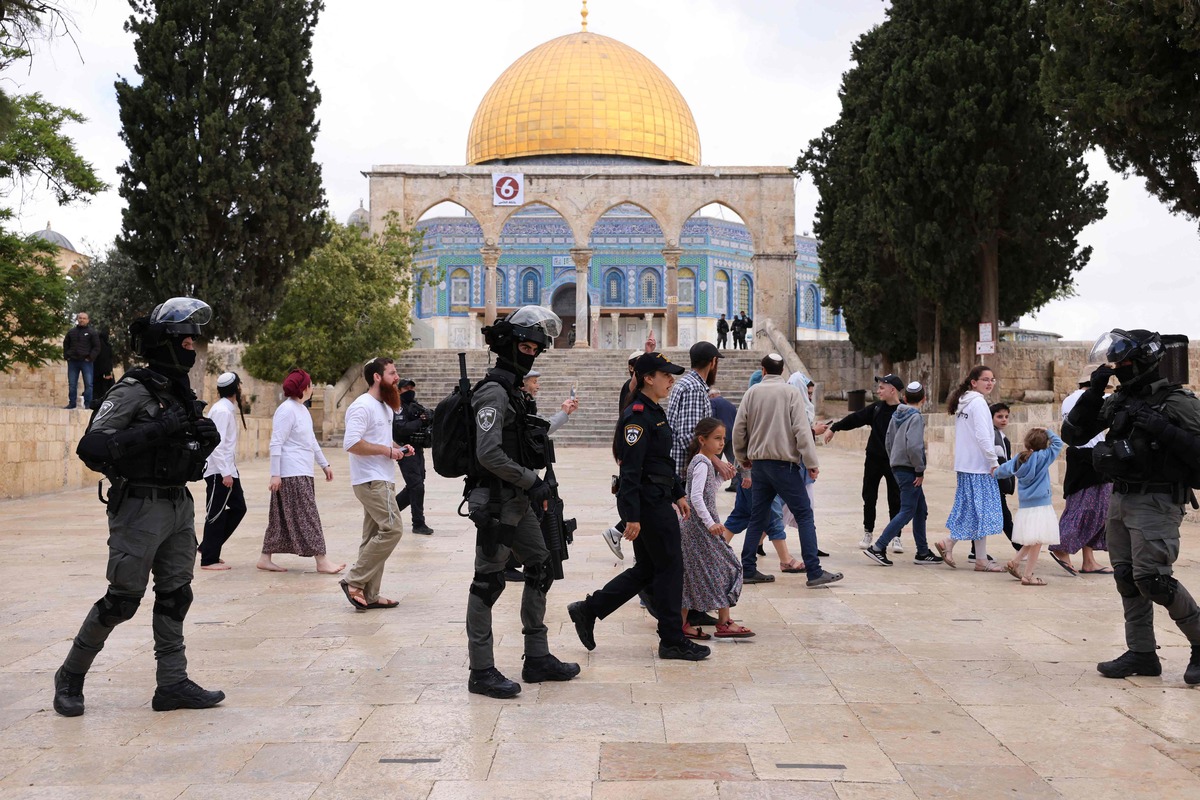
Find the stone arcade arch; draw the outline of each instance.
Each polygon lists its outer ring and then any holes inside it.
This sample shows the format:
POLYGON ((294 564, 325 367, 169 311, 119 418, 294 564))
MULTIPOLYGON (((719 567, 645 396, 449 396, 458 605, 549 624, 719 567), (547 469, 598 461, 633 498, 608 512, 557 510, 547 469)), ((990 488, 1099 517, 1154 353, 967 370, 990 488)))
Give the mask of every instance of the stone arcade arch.
MULTIPOLYGON (((771 319, 780 330, 795 330, 795 268, 794 179, 785 167, 716 167, 664 166, 644 164, 579 166, 523 164, 525 204, 542 203, 560 213, 572 232, 575 245, 571 251, 576 273, 576 308, 585 310, 577 320, 576 347, 588 347, 591 332, 586 313, 589 267, 592 253, 588 245, 591 229, 606 211, 622 203, 632 203, 648 211, 658 222, 664 234, 666 347, 678 346, 678 290, 679 240, 684 225, 695 211, 713 203, 725 204, 743 219, 753 241, 753 309, 762 320, 771 319)), ((481 226, 483 241, 480 251, 486 273, 485 319, 489 322, 496 316, 496 271, 502 250, 500 244, 502 228, 516 208, 493 205, 492 166, 430 166, 384 165, 363 173, 370 182, 371 230, 381 231, 387 214, 394 211, 409 226, 438 202, 451 201, 465 207, 481 226)))

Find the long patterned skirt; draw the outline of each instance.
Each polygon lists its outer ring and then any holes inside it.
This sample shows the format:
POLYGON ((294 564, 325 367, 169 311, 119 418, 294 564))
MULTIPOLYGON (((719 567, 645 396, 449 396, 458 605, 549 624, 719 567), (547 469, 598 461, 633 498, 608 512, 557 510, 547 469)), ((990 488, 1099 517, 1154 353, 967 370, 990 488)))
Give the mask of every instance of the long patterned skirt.
POLYGON ((1049 547, 1051 551, 1070 554, 1075 554, 1085 546, 1096 550, 1107 551, 1105 528, 1109 502, 1112 490, 1112 484, 1106 483, 1088 487, 1072 494, 1066 498, 1066 504, 1059 522, 1060 544, 1049 547))
POLYGON ((282 477, 279 490, 271 493, 268 524, 261 552, 269 554, 293 554, 306 557, 326 555, 326 547, 322 526, 315 499, 314 480, 311 476, 282 477))
POLYGON ((998 484, 995 478, 987 474, 958 472, 954 504, 946 524, 953 540, 958 541, 975 540, 1003 532, 1003 515, 998 484))

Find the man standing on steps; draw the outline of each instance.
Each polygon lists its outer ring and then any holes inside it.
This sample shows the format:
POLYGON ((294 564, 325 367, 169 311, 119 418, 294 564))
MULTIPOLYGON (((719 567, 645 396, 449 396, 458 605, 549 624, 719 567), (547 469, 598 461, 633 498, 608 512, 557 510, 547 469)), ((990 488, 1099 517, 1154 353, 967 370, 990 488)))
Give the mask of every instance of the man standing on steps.
POLYGON ((719 349, 728 347, 728 342, 729 324, 724 313, 722 313, 716 325, 717 339, 717 346, 719 349))
MULTIPOLYGON (((864 535, 858 546, 864 550, 872 544, 880 479, 885 482, 890 519, 896 517, 900 510, 900 490, 891 471, 885 440, 888 426, 899 403, 904 384, 899 377, 889 374, 881 377, 876 377, 878 401, 858 411, 849 414, 833 424, 825 434, 825 444, 829 443, 838 431, 850 430, 869 425, 871 430, 866 447, 862 488, 864 535)), ((898 534, 892 541, 892 552, 899 553, 904 551, 898 534)))

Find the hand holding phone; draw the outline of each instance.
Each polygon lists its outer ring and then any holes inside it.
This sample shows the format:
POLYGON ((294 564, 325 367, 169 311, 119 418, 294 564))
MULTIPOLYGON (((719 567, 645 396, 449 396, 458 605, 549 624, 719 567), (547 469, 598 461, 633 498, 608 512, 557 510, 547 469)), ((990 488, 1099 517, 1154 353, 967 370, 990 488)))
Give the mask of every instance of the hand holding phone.
POLYGON ((573 382, 570 391, 570 398, 573 400, 577 398, 577 382, 573 382))

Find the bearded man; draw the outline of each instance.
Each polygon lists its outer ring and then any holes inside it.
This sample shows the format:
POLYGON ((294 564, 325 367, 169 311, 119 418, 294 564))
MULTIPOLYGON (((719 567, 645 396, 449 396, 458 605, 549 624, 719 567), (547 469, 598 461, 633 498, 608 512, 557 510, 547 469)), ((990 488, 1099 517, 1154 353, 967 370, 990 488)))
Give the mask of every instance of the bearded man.
MULTIPOLYGON (((715 385, 719 361, 722 357, 716 346, 706 341, 701 341, 691 346, 689 353, 691 370, 676 382, 670 394, 667 412, 667 419, 674 435, 671 453, 681 480, 685 480, 687 465, 686 452, 693 438, 696 425, 704 418, 712 416, 712 407, 708 390, 715 385)), ((716 466, 719 477, 723 480, 730 480, 737 471, 729 462, 718 461, 716 466)))

